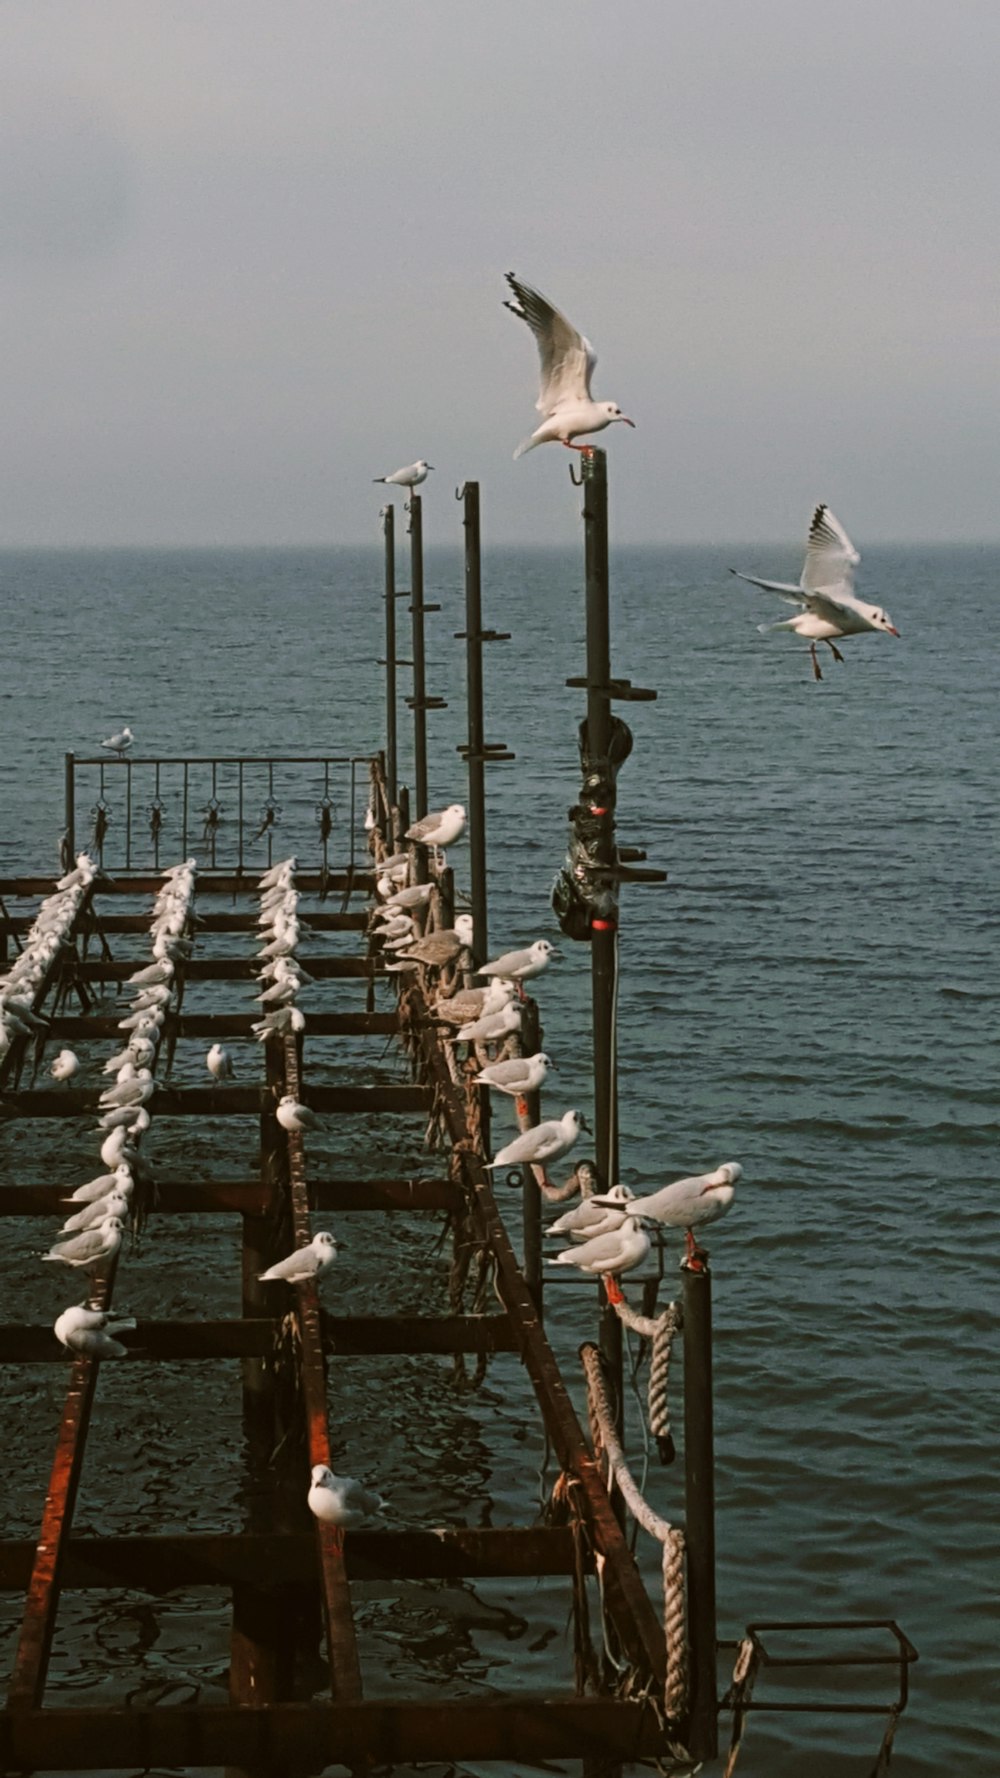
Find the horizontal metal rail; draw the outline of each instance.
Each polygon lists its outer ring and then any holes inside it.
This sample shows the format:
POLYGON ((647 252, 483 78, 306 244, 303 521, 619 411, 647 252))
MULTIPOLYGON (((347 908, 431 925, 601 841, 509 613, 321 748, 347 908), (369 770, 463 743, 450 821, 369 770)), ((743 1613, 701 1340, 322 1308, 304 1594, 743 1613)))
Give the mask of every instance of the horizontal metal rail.
MULTIPOLYGON (((322 1320, 323 1350, 341 1356, 474 1353, 518 1350, 517 1343, 506 1314, 335 1316, 324 1313, 322 1320)), ((130 1350, 129 1362, 170 1361, 208 1361, 223 1358, 271 1357, 281 1334, 281 1322, 263 1317, 200 1321, 140 1320, 136 1328, 117 1336, 130 1350)), ((0 1363, 66 1363, 65 1356, 50 1327, 0 1323, 0 1363)))
MULTIPOLYGON (((241 1115, 258 1115, 275 1103, 271 1090, 262 1085, 220 1085, 212 1087, 157 1087, 146 1106, 153 1118, 241 1115)), ((307 1103, 320 1115, 370 1114, 379 1113, 405 1114, 428 1111, 433 1100, 429 1088, 409 1083, 362 1087, 311 1086, 307 1103)), ((39 1119, 64 1119, 98 1114, 99 1093, 93 1088, 67 1088, 0 1092, 0 1121, 22 1118, 39 1119)))
MULTIPOLYGON (((378 1211, 456 1211, 464 1201, 460 1188, 444 1178, 378 1179, 309 1180, 307 1189, 310 1209, 343 1213, 378 1211)), ((189 1182, 158 1181, 156 1189, 156 1214, 216 1214, 229 1211, 262 1216, 277 1209, 277 1189, 254 1178, 189 1182)), ((70 1187, 27 1183, 0 1187, 0 1216, 62 1216, 68 1203, 70 1187)))
MULTIPOLYGON (((310 1012, 306 1015, 310 1036, 393 1035, 399 1029, 397 1012, 310 1012)), ((178 1038, 249 1036, 262 1015, 260 1010, 240 1014, 184 1013, 172 1019, 178 1038)), ((119 1015, 93 1015, 84 1017, 57 1015, 52 1019, 49 1034, 52 1038, 79 1039, 90 1037, 116 1036, 120 1033, 119 1015)))

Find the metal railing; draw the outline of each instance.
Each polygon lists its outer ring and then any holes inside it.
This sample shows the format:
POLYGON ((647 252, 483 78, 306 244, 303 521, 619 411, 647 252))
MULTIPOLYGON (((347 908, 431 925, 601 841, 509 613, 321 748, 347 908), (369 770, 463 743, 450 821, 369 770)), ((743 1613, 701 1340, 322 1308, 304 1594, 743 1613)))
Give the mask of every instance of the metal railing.
POLYGON ((355 863, 368 793, 368 756, 284 755, 188 755, 139 757, 89 756, 65 754, 65 820, 62 852, 67 863, 84 847, 106 871, 159 869, 161 855, 174 859, 194 853, 202 870, 255 871, 269 867, 276 856, 297 854, 302 869, 351 868, 355 863))

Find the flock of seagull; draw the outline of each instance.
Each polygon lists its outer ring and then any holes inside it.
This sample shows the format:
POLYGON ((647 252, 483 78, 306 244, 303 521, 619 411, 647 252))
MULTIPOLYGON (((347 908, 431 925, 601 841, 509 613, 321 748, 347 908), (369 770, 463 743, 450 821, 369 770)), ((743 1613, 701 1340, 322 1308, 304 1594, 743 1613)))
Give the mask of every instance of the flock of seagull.
MULTIPOLYGON (((540 390, 536 405, 542 423, 516 446, 515 459, 545 443, 555 443, 590 456, 594 447, 576 442, 619 422, 632 428, 635 424, 614 401, 597 401, 590 390, 597 357, 588 339, 542 294, 510 273, 506 275, 512 296, 504 305, 531 329, 540 359, 540 390)), ((816 506, 808 532, 804 567, 798 585, 762 579, 734 569, 729 572, 800 607, 795 617, 757 627, 761 632, 788 631, 808 640, 814 678, 823 679, 815 644, 827 644, 835 661, 844 661, 835 643, 845 637, 876 631, 898 636, 899 632, 884 609, 856 597, 853 577, 861 558, 847 534, 826 503, 816 506)), ((425 481, 433 466, 423 459, 374 480, 411 491, 425 481)))

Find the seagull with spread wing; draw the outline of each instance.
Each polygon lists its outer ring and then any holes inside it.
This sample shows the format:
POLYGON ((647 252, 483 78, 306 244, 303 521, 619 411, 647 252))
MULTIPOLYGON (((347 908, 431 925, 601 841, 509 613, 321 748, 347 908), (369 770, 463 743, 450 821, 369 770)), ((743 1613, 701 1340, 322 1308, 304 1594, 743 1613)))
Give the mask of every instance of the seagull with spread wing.
POLYGON ((512 272, 505 276, 516 301, 503 304, 529 325, 538 346, 541 368, 540 392, 536 407, 543 416, 543 424, 519 444, 513 455, 517 458, 544 442, 556 442, 589 455, 594 447, 574 444, 575 437, 599 431, 619 420, 633 428, 635 423, 613 402, 596 402, 591 395, 591 379, 597 360, 590 342, 536 290, 520 282, 512 272))
POLYGON ((899 633, 885 610, 858 599, 853 590, 855 569, 862 559, 839 522, 826 504, 817 505, 809 529, 805 562, 799 586, 760 579, 733 569, 729 572, 751 584, 779 594, 785 600, 803 607, 797 615, 787 620, 758 626, 762 634, 774 630, 789 630, 809 640, 814 676, 819 681, 822 677, 816 653, 816 642, 825 642, 838 662, 844 661, 832 638, 881 630, 898 637, 899 633))

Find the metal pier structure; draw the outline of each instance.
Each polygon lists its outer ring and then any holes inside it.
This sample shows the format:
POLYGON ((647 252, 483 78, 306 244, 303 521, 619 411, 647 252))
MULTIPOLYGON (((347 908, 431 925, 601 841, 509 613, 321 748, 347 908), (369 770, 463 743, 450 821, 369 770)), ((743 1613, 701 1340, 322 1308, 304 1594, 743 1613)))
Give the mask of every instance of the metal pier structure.
MULTIPOLYGON (((443 1763, 579 1762, 586 1778, 612 1778, 635 1760, 682 1773, 719 1754, 720 1712, 727 1718, 730 1774, 754 1710, 865 1712, 886 1721, 875 1771, 885 1772, 916 1653, 895 1621, 759 1623, 721 1641, 716 1606, 710 1265, 704 1252, 685 1271, 682 1303, 657 1310, 655 1279, 643 1286, 642 1316, 630 1322, 667 1364, 672 1335, 683 1328, 683 1480, 671 1490, 684 1525, 668 1526, 637 1494, 627 1466, 620 1308, 584 1283, 596 1335, 567 1379, 546 1333, 540 1239, 543 1191, 525 1168, 515 1238, 492 1186, 488 1109, 473 1055, 447 1041, 433 999, 440 984, 428 969, 389 977, 368 929, 380 861, 399 848, 407 824, 408 796, 398 781, 397 673, 412 666, 416 813, 427 809, 427 712, 441 706, 426 687, 421 500, 410 499, 410 590, 397 590, 392 513, 385 520, 387 750, 378 756, 66 759, 65 863, 85 845, 100 868, 35 993, 31 1019, 0 1057, 0 1218, 21 1218, 34 1247, 64 1206, 73 1173, 59 1142, 99 1109, 92 1064, 122 1046, 120 989, 148 955, 139 949, 163 867, 199 854, 194 905, 146 1107, 154 1127, 183 1128, 185 1161, 144 1184, 138 1215, 143 1241, 173 1215, 231 1218, 239 1313, 225 1318, 151 1314, 120 1335, 126 1367, 185 1366, 196 1389, 201 1367, 237 1359, 247 1487, 242 1528, 229 1533, 147 1527, 131 1536, 78 1533, 73 1525, 89 1439, 97 1419, 114 1420, 116 1395, 101 1385, 109 1360, 63 1353, 50 1325, 0 1324, 0 1367, 62 1366, 68 1375, 37 1537, 0 1539, 0 1591, 24 1597, 0 1722, 0 1774, 182 1768, 255 1778, 443 1763), (545 1510, 517 1526, 366 1526, 344 1530, 314 1519, 305 1505, 311 1465, 349 1468, 350 1426, 365 1385, 345 1382, 368 1358, 399 1355, 452 1359, 432 1369, 436 1387, 471 1404, 492 1355, 517 1356, 554 1469, 545 1510), (535 1576, 559 1585, 567 1633, 561 1682, 478 1695, 386 1687, 369 1655, 357 1594, 365 1586, 535 1576), (66 1598, 125 1589, 156 1597, 184 1588, 210 1588, 229 1602, 228 1702, 79 1704, 49 1677, 66 1598), (335 1282, 262 1283, 257 1275, 309 1240, 319 1220, 373 1216, 435 1217, 451 1246, 451 1277, 436 1299, 420 1280, 420 1312, 344 1312, 335 1282), (250 1050, 237 1080, 195 1085, 173 1078, 177 1044, 250 1038, 261 873, 292 849, 304 914, 300 964, 313 980, 304 1033, 275 1033, 250 1050), (313 1137, 284 1129, 275 1114, 285 1093, 308 1105, 336 1135, 337 1163, 315 1163, 313 1137), (62 1044, 85 1047, 87 1085, 56 1085, 41 1071, 62 1044), (633 1553, 631 1513, 662 1543, 663 1585, 633 1553), (894 1696, 846 1697, 836 1683, 840 1671, 895 1681, 894 1696), (396 601, 411 599, 413 660, 396 657, 396 601), (246 1119, 258 1134, 256 1166, 247 1166, 246 1119), (371 1168, 371 1130, 379 1130, 378 1173, 371 1168), (803 1680, 816 1678, 822 1696, 803 1696, 803 1680)), ((591 947, 597 1184, 615 1183, 619 1163, 615 1015, 620 886, 664 879, 615 838, 616 779, 632 741, 611 704, 654 696, 611 673, 606 463, 598 450, 583 466, 588 639, 580 745, 582 782, 556 907, 564 932, 591 947)), ((506 639, 483 627, 478 484, 461 489, 465 542, 468 771, 474 941, 465 980, 484 959, 487 928, 486 766, 514 757, 484 730, 482 643, 506 639)), ((29 874, 0 878, 0 978, 15 959, 52 881, 29 874)), ((123 1251, 67 1284, 63 1298, 109 1308, 130 1267, 123 1251)), ((452 926, 454 884, 422 855, 412 857, 411 881, 431 881, 426 930, 452 926)), ((522 1125, 539 1119, 536 1094, 517 1108, 522 1125)), ((538 1008, 526 1002, 524 1030, 538 1032, 538 1008)), ((665 1422, 660 1457, 674 1456, 665 1422)))

